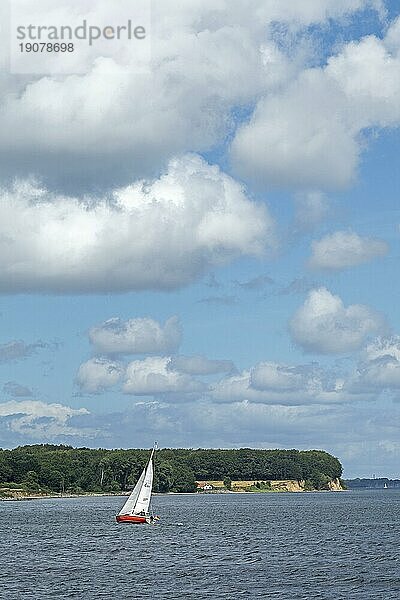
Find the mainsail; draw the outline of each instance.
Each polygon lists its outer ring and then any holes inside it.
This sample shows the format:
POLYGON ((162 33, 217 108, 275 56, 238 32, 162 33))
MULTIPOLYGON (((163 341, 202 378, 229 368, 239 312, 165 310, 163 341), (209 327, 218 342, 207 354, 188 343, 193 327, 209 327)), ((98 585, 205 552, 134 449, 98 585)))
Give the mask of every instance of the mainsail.
POLYGON ((149 509, 150 502, 153 482, 153 470, 152 461, 151 459, 145 472, 145 475, 143 483, 139 492, 138 498, 135 506, 134 511, 137 514, 142 512, 147 513, 149 509))
POLYGON ((150 505, 153 480, 153 466, 152 461, 154 453, 154 448, 151 454, 151 456, 147 465, 143 471, 128 499, 118 514, 121 515, 131 515, 147 513, 150 505))

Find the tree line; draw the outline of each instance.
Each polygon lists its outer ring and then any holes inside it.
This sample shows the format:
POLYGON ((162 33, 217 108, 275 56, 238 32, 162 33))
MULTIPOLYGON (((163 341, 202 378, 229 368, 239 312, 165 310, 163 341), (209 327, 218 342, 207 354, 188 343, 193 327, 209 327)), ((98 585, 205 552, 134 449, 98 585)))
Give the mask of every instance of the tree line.
MULTIPOLYGON (((156 452, 154 492, 196 492, 196 480, 275 480, 284 479, 305 480, 312 489, 324 489, 330 480, 342 477, 342 466, 339 460, 326 452, 318 450, 305 451, 291 450, 257 450, 248 448, 235 450, 197 449, 162 449, 156 452)), ((149 457, 149 451, 141 449, 117 450, 79 448, 63 445, 42 444, 38 445, 21 446, 11 450, 0 450, 0 485, 20 485, 31 491, 76 493, 91 492, 117 492, 130 489, 136 482, 149 457)))

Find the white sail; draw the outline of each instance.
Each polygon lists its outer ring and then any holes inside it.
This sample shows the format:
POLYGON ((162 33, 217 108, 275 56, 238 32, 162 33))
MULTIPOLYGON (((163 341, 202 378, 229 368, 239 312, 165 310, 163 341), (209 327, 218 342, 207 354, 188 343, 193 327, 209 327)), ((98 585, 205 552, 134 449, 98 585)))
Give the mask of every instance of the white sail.
POLYGON ((142 512, 147 513, 149 508, 153 481, 153 466, 152 461, 154 452, 154 448, 146 468, 143 471, 128 499, 118 514, 121 515, 129 515, 138 514, 142 512))
POLYGON ((151 499, 152 488, 153 482, 153 473, 152 456, 146 469, 144 481, 140 490, 138 498, 135 505, 134 512, 136 514, 143 512, 146 514, 148 512, 151 499))
POLYGON ((121 510, 118 514, 120 515, 133 514, 138 497, 143 485, 144 480, 146 472, 146 468, 145 468, 139 478, 133 490, 121 510))

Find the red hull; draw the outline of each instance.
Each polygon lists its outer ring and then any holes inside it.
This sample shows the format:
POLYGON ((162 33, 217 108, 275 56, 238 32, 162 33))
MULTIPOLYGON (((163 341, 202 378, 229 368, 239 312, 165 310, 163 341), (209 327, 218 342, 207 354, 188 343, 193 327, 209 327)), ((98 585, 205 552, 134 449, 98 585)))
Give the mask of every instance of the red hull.
POLYGON ((146 523, 146 517, 142 516, 130 515, 118 515, 117 514, 116 519, 118 523, 125 523, 142 524, 146 523))

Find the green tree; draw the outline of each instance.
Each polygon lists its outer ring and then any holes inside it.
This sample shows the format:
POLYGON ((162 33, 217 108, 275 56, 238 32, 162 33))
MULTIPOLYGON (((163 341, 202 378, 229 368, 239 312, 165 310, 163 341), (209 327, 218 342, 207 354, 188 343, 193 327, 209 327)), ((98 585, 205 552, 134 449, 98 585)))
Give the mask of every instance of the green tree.
POLYGON ((34 471, 28 471, 23 482, 23 483, 26 487, 28 490, 37 491, 39 488, 38 474, 34 471))
POLYGON ((228 477, 223 480, 223 483, 226 489, 231 490, 232 482, 232 480, 228 477))

